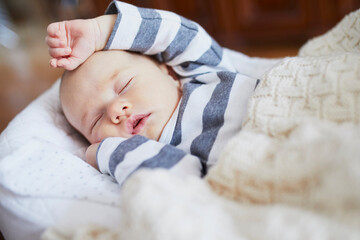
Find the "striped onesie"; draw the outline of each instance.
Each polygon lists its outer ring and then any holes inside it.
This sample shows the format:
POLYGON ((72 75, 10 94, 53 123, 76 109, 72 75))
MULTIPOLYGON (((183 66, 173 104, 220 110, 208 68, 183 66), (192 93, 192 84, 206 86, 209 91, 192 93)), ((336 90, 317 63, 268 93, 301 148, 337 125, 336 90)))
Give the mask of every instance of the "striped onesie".
POLYGON ((209 168, 215 163, 229 139, 237 133, 241 128, 242 121, 246 112, 248 100, 257 84, 258 80, 237 72, 225 50, 216 43, 198 24, 171 12, 159 10, 140 8, 123 2, 113 1, 107 9, 107 14, 117 14, 117 19, 105 49, 117 49, 133 51, 152 56, 170 66, 180 77, 183 95, 176 110, 165 127, 158 142, 139 135, 126 139, 117 137, 107 138, 102 141, 97 152, 97 160, 100 172, 112 175, 120 185, 134 172, 143 168, 163 168, 179 175, 189 175, 204 176, 209 168))

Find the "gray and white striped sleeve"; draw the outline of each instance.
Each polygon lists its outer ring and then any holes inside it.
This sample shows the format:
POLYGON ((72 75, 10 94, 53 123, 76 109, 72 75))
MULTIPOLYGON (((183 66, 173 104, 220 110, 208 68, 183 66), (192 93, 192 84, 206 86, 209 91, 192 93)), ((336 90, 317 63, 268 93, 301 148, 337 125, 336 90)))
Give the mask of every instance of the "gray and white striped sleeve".
POLYGON ((149 55, 154 55, 161 61, 173 66, 175 71, 182 76, 189 76, 201 73, 213 71, 218 69, 223 70, 234 70, 231 62, 223 60, 223 50, 221 46, 198 24, 174 13, 167 11, 152 9, 140 8, 133 5, 117 1, 115 1, 110 4, 106 13, 111 14, 117 13, 117 19, 112 32, 105 49, 117 49, 134 51, 149 55))
POLYGON ((136 135, 128 139, 114 137, 103 140, 100 145, 97 152, 97 160, 99 168, 102 173, 108 174, 115 178, 118 183, 121 184, 130 176, 135 172, 141 169, 146 168, 150 169, 159 168, 168 169, 169 171, 181 176, 188 175, 201 176, 201 165, 199 160, 197 157, 187 154, 182 150, 170 145, 151 140, 139 135, 136 135))

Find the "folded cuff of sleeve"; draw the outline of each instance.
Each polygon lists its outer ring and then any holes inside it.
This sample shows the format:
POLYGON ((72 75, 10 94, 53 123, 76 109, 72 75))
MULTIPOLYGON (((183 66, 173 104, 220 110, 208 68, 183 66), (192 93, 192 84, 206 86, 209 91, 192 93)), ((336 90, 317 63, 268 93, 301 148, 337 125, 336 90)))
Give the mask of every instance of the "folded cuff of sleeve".
POLYGON ((110 158, 112 153, 113 153, 120 143, 124 141, 124 139, 122 138, 105 138, 100 144, 97 151, 96 158, 97 162, 100 172, 101 172, 105 174, 110 174, 109 165, 110 158))

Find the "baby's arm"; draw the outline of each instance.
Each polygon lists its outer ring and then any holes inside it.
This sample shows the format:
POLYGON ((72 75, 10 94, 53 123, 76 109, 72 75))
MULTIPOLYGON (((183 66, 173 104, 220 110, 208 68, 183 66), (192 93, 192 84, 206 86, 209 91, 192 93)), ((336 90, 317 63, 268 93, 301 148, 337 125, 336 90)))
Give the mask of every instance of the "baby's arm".
POLYGON ((98 148, 98 144, 91 145, 88 149, 86 154, 88 163, 99 170, 103 173, 113 176, 119 184, 123 184, 124 181, 135 172, 141 169, 146 169, 160 168, 167 169, 175 174, 183 176, 190 175, 201 176, 202 171, 201 162, 198 157, 186 153, 182 150, 170 145, 151 140, 139 135, 136 135, 128 139, 120 138, 116 137, 108 138, 102 141, 98 148))
POLYGON ((116 15, 105 15, 96 18, 84 20, 74 20, 58 22, 50 24, 47 29, 47 33, 46 42, 49 47, 49 54, 53 57, 50 61, 50 65, 53 67, 62 67, 67 70, 72 70, 76 68, 87 59, 90 55, 96 51, 102 50, 107 42, 116 19, 116 15))
POLYGON ((217 70, 227 70, 236 71, 230 62, 223 58, 223 49, 199 24, 171 12, 160 10, 140 8, 123 2, 113 1, 109 7, 107 13, 118 14, 116 22, 108 42, 105 49, 117 49, 134 51, 149 55, 155 55, 160 61, 164 62, 173 67, 176 72, 182 76, 189 76, 205 72, 217 70))
POLYGON ((48 34, 46 41, 49 46, 49 53, 53 58, 50 62, 51 66, 56 67, 62 67, 68 70, 73 70, 88 58, 93 52, 105 49, 111 49, 126 50, 138 52, 148 55, 155 55, 160 61, 164 62, 173 67, 176 72, 182 76, 187 76, 215 70, 227 70, 236 71, 230 61, 223 60, 223 49, 200 25, 171 12, 160 10, 140 8, 120 1, 111 2, 107 13, 112 15, 106 15, 87 20, 76 20, 53 23, 48 26, 48 34))

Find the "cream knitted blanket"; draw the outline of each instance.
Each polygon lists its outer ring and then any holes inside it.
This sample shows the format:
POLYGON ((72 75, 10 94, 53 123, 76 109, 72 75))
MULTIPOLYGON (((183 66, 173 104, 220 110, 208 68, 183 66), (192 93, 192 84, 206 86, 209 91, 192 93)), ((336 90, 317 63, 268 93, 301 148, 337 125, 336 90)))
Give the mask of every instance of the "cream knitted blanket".
POLYGON ((347 16, 335 27, 327 33, 310 41, 301 48, 298 57, 288 58, 267 73, 251 100, 248 111, 248 117, 241 132, 231 140, 218 162, 211 170, 204 180, 192 178, 180 179, 163 171, 144 171, 134 175, 126 184, 124 188, 122 205, 123 221, 119 228, 110 230, 97 226, 84 226, 75 233, 67 233, 56 227, 48 230, 44 235, 44 239, 165 239, 345 239, 360 239, 360 40, 360 10, 347 16))

